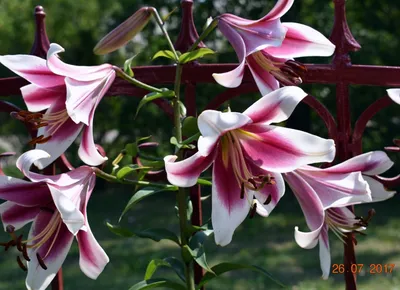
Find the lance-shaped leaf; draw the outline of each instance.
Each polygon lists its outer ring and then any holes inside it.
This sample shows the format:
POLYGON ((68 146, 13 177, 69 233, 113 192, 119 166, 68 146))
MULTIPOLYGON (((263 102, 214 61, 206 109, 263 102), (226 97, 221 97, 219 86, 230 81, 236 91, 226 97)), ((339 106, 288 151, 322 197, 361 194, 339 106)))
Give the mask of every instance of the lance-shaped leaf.
POLYGON ((148 170, 152 168, 148 167, 140 166, 137 164, 132 164, 127 166, 126 166, 120 169, 117 173, 116 177, 121 180, 131 173, 138 170, 148 170))
POLYGON ((189 52, 187 52, 183 54, 179 57, 179 63, 184 64, 195 60, 201 58, 206 55, 214 54, 216 53, 212 50, 208 48, 199 48, 199 49, 189 52))
POLYGON ((123 227, 116 225, 111 224, 107 221, 106 224, 110 231, 119 236, 124 237, 126 238, 135 236, 143 238, 147 238, 153 240, 157 242, 161 241, 163 239, 171 240, 172 241, 179 245, 180 245, 180 243, 179 239, 175 233, 166 229, 158 228, 147 229, 142 231, 132 231, 123 227))
POLYGON ((165 279, 160 278, 162 279, 155 279, 145 280, 140 282, 128 289, 131 290, 140 290, 158 288, 165 288, 179 290, 186 290, 186 287, 181 284, 165 279))
POLYGON ((161 50, 157 52, 152 58, 152 60, 154 60, 161 57, 170 59, 175 60, 175 56, 173 52, 170 50, 161 50))
POLYGON ((140 190, 136 192, 128 202, 119 219, 120 222, 122 218, 135 204, 136 204, 143 199, 154 194, 167 191, 177 191, 179 187, 171 185, 166 185, 163 187, 147 187, 140 190))
POLYGON ((150 7, 143 7, 137 11, 130 17, 128 19, 118 26, 99 41, 93 50, 94 54, 103 55, 109 53, 118 49, 125 45, 137 34, 146 26, 150 19, 152 15, 154 8, 150 7))
POLYGON ((198 264, 204 269, 208 272, 213 273, 213 271, 207 262, 203 244, 206 239, 213 231, 211 230, 204 230, 206 231, 201 231, 196 233, 190 240, 189 242, 189 246, 184 246, 186 252, 190 254, 197 263, 198 264))
POLYGON ((184 265, 181 261, 174 257, 167 257, 169 258, 161 259, 155 259, 150 261, 148 265, 145 273, 144 280, 148 280, 151 279, 154 274, 159 267, 168 267, 174 270, 175 272, 182 281, 185 282, 185 270, 184 265))
POLYGON ((146 95, 142 98, 138 105, 135 117, 136 118, 141 108, 146 104, 160 98, 170 98, 174 97, 174 92, 169 90, 165 90, 163 93, 153 92, 146 95))
POLYGON ((128 59, 124 62, 124 72, 130 76, 130 77, 134 77, 134 74, 131 68, 132 67, 132 63, 133 59, 137 56, 137 54, 128 59))
POLYGON ((211 268, 213 272, 213 273, 209 272, 205 273, 205 274, 200 282, 195 289, 199 289, 213 279, 223 274, 224 273, 234 270, 248 269, 254 271, 258 272, 262 274, 270 279, 274 282, 282 287, 286 287, 285 285, 276 279, 268 272, 260 267, 253 265, 248 265, 232 263, 221 263, 211 268))

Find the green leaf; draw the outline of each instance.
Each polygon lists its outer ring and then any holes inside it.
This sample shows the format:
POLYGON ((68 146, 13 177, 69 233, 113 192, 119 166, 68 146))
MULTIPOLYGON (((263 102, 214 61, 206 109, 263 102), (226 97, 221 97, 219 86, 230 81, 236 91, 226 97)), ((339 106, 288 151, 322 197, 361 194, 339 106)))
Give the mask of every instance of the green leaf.
POLYGON ((207 262, 203 244, 205 240, 212 232, 212 230, 207 230, 205 231, 201 231, 197 232, 194 236, 193 235, 189 242, 189 250, 187 250, 192 256, 197 263, 198 264, 204 269, 208 272, 213 273, 213 271, 209 266, 207 262))
POLYGON ((175 272, 182 281, 185 282, 185 275, 184 264, 179 260, 174 257, 169 257, 162 260, 160 259, 155 259, 150 261, 147 267, 146 272, 143 280, 147 280, 151 279, 154 274, 159 267, 168 267, 174 270, 175 272))
POLYGON ((207 284, 208 282, 216 277, 221 275, 224 273, 235 270, 247 269, 258 272, 266 276, 273 281, 279 285, 283 287, 287 287, 284 284, 272 277, 272 275, 268 272, 260 267, 253 265, 248 265, 232 263, 221 263, 211 268, 214 273, 215 274, 209 273, 211 272, 205 273, 205 274, 200 282, 197 286, 196 289, 200 289, 203 285, 207 284))
POLYGON ((157 242, 161 241, 163 239, 171 240, 172 241, 179 245, 180 245, 180 243, 179 239, 176 235, 175 233, 166 229, 158 228, 154 228, 148 229, 141 231, 132 231, 117 225, 110 224, 109 222, 105 222, 110 231, 119 236, 127 238, 137 236, 137 237, 146 238, 150 239, 157 242))
POLYGON ((136 118, 141 108, 146 104, 160 98, 170 98, 174 97, 174 92, 169 90, 165 90, 163 93, 153 92, 150 93, 146 95, 141 99, 139 103, 136 111, 135 118, 136 118))
POLYGON ((137 56, 137 54, 128 59, 124 62, 124 72, 130 76, 130 77, 134 77, 134 74, 131 68, 133 59, 137 56))
POLYGON ((195 135, 199 133, 199 131, 197 123, 197 118, 196 118, 192 116, 189 116, 183 120, 182 129, 182 135, 185 136, 190 136, 195 135))
POLYGON ((190 221, 193 213, 193 205, 191 199, 190 201, 190 197, 187 202, 187 220, 190 221))
POLYGON ((160 50, 162 51, 158 51, 152 58, 152 60, 154 60, 160 57, 162 57, 174 60, 175 62, 175 57, 173 52, 169 50, 160 50))
POLYGON ((212 182, 208 180, 199 178, 197 181, 197 184, 209 186, 212 186, 212 182))
POLYGON ((116 175, 117 179, 121 179, 120 180, 127 176, 129 174, 135 171, 139 170, 143 170, 152 169, 149 167, 140 166, 137 164, 132 164, 127 166, 126 166, 122 168, 118 171, 116 175))
POLYGON ((177 191, 178 187, 177 186, 169 185, 165 185, 165 187, 146 187, 141 189, 134 194, 128 202, 119 219, 119 223, 120 222, 123 216, 135 205, 140 201, 145 198, 154 194, 167 191, 177 191))
POLYGON ((189 52, 182 54, 179 58, 179 63, 184 64, 191 61, 201 58, 206 55, 214 54, 216 53, 212 50, 208 48, 199 48, 199 49, 189 52))
POLYGON ((184 285, 165 279, 159 278, 161 279, 155 279, 145 280, 140 282, 128 289, 131 290, 140 290, 157 288, 161 287, 166 288, 178 290, 186 290, 186 288, 184 285))

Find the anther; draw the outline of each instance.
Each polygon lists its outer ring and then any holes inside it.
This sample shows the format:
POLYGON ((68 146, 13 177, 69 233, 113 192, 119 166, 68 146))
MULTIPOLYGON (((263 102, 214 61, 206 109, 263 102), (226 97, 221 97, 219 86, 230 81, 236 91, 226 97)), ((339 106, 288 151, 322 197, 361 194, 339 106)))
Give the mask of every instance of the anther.
POLYGON ((242 183, 241 186, 240 198, 243 199, 244 198, 245 190, 244 183, 242 183))
POLYGON ((248 180, 249 184, 250 182, 254 188, 254 190, 257 190, 257 185, 254 179, 253 178, 249 178, 248 180))
POLYGON ((27 267, 24 265, 19 256, 17 256, 17 262, 19 266, 23 271, 27 271, 27 267))
POLYGON ((37 144, 41 144, 45 143, 51 139, 53 137, 50 135, 46 137, 45 137, 40 140, 36 141, 37 144))
POLYGON ((22 252, 22 239, 23 235, 21 235, 23 234, 19 235, 16 241, 16 244, 18 251, 22 252))
POLYGON ((34 126, 34 129, 38 129, 42 127, 48 126, 49 124, 45 122, 40 122, 34 126))
POLYGON ((22 252, 23 256, 26 261, 30 261, 30 259, 27 253, 27 245, 25 242, 22 246, 22 252))
POLYGON ((41 136, 38 136, 34 138, 27 143, 30 145, 35 145, 36 143, 44 138, 44 135, 39 135, 41 136))
POLYGON ((7 225, 6 228, 7 233, 14 233, 15 229, 15 227, 11 225, 7 225))
POLYGON ((368 212, 368 215, 366 219, 365 218, 365 223, 369 223, 367 222, 371 221, 372 217, 376 214, 376 211, 374 209, 370 209, 368 212))
POLYGON ((43 260, 39 254, 40 253, 36 253, 36 255, 39 265, 45 270, 47 270, 47 266, 45 264, 43 260))
POLYGON ((272 195, 269 195, 266 200, 266 201, 262 204, 267 205, 271 202, 272 199, 272 195))
POLYGON ((26 122, 30 122, 33 121, 38 120, 43 117, 43 114, 41 113, 31 113, 31 114, 26 116, 25 119, 26 122))
POLYGON ((257 208, 257 203, 254 203, 250 211, 249 218, 252 219, 255 215, 257 208))
POLYGON ((25 110, 19 110, 21 111, 17 112, 18 115, 22 117, 25 117, 33 113, 30 112, 25 110))
POLYGON ((285 62, 285 66, 286 65, 292 68, 294 71, 299 72, 305 72, 307 71, 307 67, 303 64, 297 61, 291 60, 289 60, 285 62))
POLYGON ((288 75, 296 78, 300 78, 300 76, 293 70, 289 67, 285 66, 284 65, 281 69, 281 71, 288 75))

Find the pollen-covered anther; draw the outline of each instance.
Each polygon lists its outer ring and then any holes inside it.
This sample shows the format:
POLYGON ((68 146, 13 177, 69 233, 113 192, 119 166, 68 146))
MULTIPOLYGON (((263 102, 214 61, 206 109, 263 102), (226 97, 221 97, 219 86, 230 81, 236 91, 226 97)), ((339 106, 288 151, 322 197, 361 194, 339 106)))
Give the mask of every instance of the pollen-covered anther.
POLYGON ((272 195, 269 195, 264 203, 262 204, 267 205, 272 201, 272 195))
POLYGON ((257 208, 257 203, 254 202, 252 206, 250 211, 249 216, 250 219, 254 218, 257 208))
POLYGON ((243 182, 242 181, 241 186, 240 198, 243 199, 245 194, 245 187, 243 182))
POLYGON ((257 190, 258 189, 256 181, 252 178, 249 178, 247 181, 252 185, 254 190, 257 190))
POLYGON ((40 253, 36 253, 36 255, 39 265, 45 270, 47 270, 47 267, 42 258, 39 254, 40 253))
POLYGON ((17 262, 19 266, 23 271, 27 271, 27 267, 24 265, 19 256, 17 256, 17 262))
POLYGON ((49 140, 50 140, 52 136, 51 135, 46 137, 43 136, 45 135, 42 135, 38 136, 34 138, 27 143, 30 145, 41 144, 45 143, 49 140))
POLYGON ((23 256, 26 261, 30 261, 30 259, 27 253, 27 245, 28 244, 24 243, 22 245, 22 252, 23 256))
POLYGON ((296 61, 293 60, 289 60, 285 62, 285 65, 289 67, 300 75, 303 73, 307 72, 307 68, 303 63, 296 61))

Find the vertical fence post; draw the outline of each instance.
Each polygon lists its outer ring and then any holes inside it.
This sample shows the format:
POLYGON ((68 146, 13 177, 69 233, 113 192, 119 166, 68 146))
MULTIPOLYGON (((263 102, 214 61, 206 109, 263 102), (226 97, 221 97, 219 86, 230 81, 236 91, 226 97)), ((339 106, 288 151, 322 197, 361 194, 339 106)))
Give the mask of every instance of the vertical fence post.
MULTIPOLYGON (((337 142, 337 156, 341 162, 352 157, 351 144, 351 114, 348 83, 341 79, 342 72, 346 67, 351 66, 349 51, 356 51, 361 48, 352 35, 346 20, 345 0, 333 0, 335 7, 335 17, 334 25, 330 39, 336 45, 336 49, 332 64, 336 71, 338 81, 336 85, 336 98, 337 120, 338 137, 337 142)), ((356 273, 350 272, 351 265, 356 263, 353 233, 348 233, 345 238, 344 251, 344 277, 346 286, 346 290, 357 290, 356 279, 356 273)), ((348 208, 354 212, 354 206, 348 208)))

